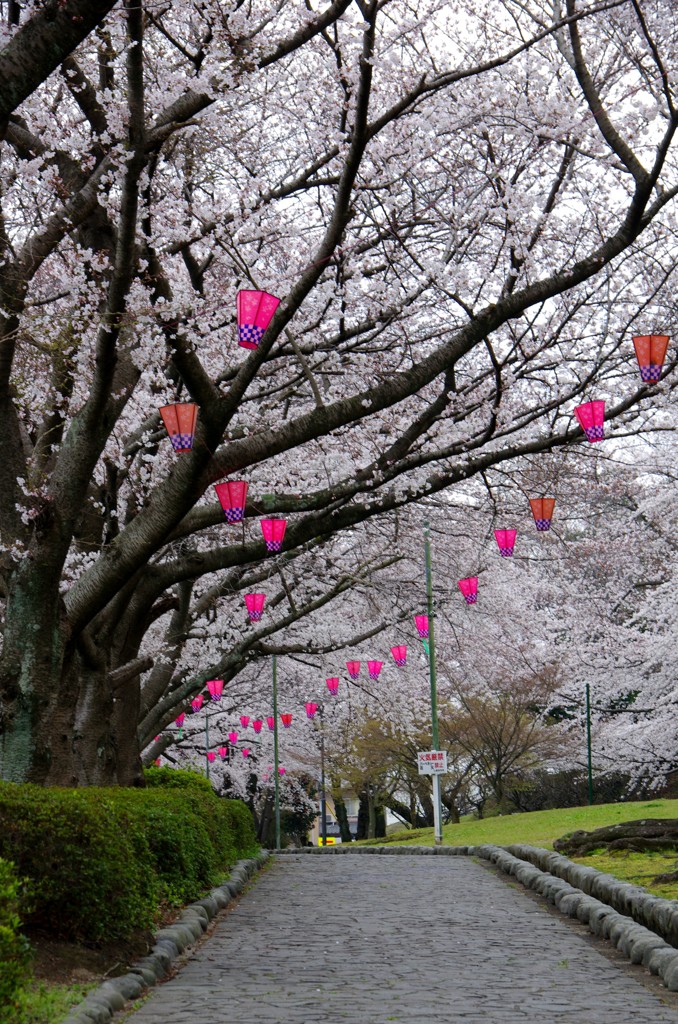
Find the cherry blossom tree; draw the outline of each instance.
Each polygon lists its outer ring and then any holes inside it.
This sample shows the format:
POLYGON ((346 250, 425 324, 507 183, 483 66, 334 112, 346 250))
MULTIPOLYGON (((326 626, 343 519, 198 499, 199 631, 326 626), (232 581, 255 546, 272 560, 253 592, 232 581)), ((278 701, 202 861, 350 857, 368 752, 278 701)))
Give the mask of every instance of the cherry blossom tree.
MULTIPOLYGON (((242 591, 275 578, 278 643, 294 646, 294 628, 354 582, 353 543, 379 533, 378 519, 433 495, 462 493, 466 484, 581 444, 572 408, 588 398, 606 399, 608 432, 618 439, 657 430, 673 396, 675 355, 669 355, 661 384, 643 384, 631 363, 630 335, 673 328, 676 31, 669 2, 515 3, 484 5, 426 0, 414 10, 401 0, 338 0, 324 5, 194 2, 179 4, 28 4, 3 30, 0 65, 8 74, 0 168, 0 405, 6 453, 0 465, 3 619, 0 680, 2 777, 58 784, 136 781, 140 750, 209 679, 221 672, 231 684, 252 656, 268 655, 263 631, 253 645, 242 615, 242 591), (264 288, 283 299, 258 348, 249 354, 235 344, 234 300, 240 288, 264 288), (189 398, 201 408, 193 450, 173 458, 157 407, 189 398), (226 476, 248 479, 251 491, 243 533, 226 526, 210 485, 226 476), (267 562, 254 520, 259 513, 290 517, 282 556, 267 562), (42 41, 35 60, 22 57, 31 38, 42 41), (329 580, 318 566, 329 558, 329 580)), ((357 574, 388 570, 384 548, 365 553, 357 574)), ((318 647, 335 650, 336 634, 318 647)))

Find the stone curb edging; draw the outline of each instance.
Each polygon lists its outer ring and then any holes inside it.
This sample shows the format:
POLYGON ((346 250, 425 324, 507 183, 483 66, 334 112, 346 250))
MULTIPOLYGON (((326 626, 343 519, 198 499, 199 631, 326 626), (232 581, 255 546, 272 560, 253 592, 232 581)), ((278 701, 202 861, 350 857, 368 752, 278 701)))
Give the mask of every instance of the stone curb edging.
POLYGON ((518 844, 502 847, 487 845, 450 847, 392 846, 353 847, 348 845, 280 850, 276 855, 300 853, 326 855, 349 854, 476 856, 489 861, 505 873, 514 877, 526 887, 541 894, 560 911, 585 923, 595 935, 607 939, 635 964, 641 964, 658 977, 670 991, 678 991, 678 902, 655 897, 640 887, 629 884, 589 867, 577 864, 554 852, 541 848, 518 844))
POLYGON ((250 877, 263 866, 270 854, 263 849, 255 858, 239 860, 231 871, 227 881, 214 889, 206 896, 184 908, 175 922, 160 930, 154 937, 154 945, 149 954, 134 964, 126 974, 108 980, 91 993, 71 1011, 61 1024, 109 1024, 115 1012, 122 1010, 128 1001, 137 998, 148 988, 153 986, 168 973, 171 965, 183 951, 201 936, 212 919, 242 892, 250 877))

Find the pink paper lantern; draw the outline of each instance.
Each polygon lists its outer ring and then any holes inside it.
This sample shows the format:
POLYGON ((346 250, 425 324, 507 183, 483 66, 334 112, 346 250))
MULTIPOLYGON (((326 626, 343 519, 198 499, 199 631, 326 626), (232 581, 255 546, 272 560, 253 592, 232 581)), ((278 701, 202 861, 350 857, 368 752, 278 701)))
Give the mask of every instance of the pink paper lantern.
POLYGON ((360 671, 360 661, 348 661, 346 664, 347 671, 351 679, 355 680, 358 679, 360 671))
POLYGON ((377 680, 383 666, 383 662, 379 661, 368 661, 367 664, 369 677, 374 680, 377 680))
POLYGON ((198 406, 191 403, 179 403, 160 407, 160 413, 175 452, 180 453, 186 452, 192 449, 195 433, 195 426, 197 418, 198 406))
POLYGON ((185 713, 183 712, 175 719, 175 724, 180 730, 182 726, 185 719, 185 713))
POLYGON ((289 713, 281 714, 281 720, 284 728, 289 728, 291 725, 293 716, 289 713))
POLYGON ((256 349, 260 342, 281 300, 266 291, 240 290, 237 295, 238 344, 248 349, 256 349))
POLYGON ((275 720, 273 716, 268 716, 266 720, 268 728, 270 731, 274 731, 275 727, 275 720))
POLYGON ((544 532, 550 530, 553 513, 556 501, 554 498, 538 498, 529 500, 537 531, 544 532))
POLYGON ((233 730, 228 732, 228 739, 229 743, 233 746, 237 744, 238 740, 238 733, 233 730))
POLYGON ((214 751, 208 751, 206 755, 207 759, 210 763, 214 762, 216 756, 214 751))
POLYGON ((339 677, 329 678, 326 680, 326 684, 329 691, 331 695, 337 695, 339 686, 339 677))
POLYGON ((495 537, 501 557, 513 557, 517 531, 509 529, 510 530, 494 530, 495 537))
POLYGON ((286 772, 286 768, 283 766, 279 766, 278 771, 281 776, 284 776, 286 772))
POLYGON ((202 694, 198 694, 196 697, 191 700, 191 705, 193 713, 197 713, 202 707, 204 698, 202 694))
POLYGON ((260 521, 261 527, 267 550, 270 552, 277 552, 281 550, 286 528, 287 521, 283 519, 265 519, 260 521))
POLYGON ((313 702, 306 702, 305 705, 306 714, 309 719, 313 719, 318 710, 318 704, 313 702))
POLYGON ((391 652, 394 658, 395 664, 399 667, 404 667, 406 664, 407 649, 406 645, 399 645, 391 648, 391 652))
POLYGON ((260 621, 262 616, 263 609, 265 601, 265 594, 257 593, 244 594, 244 597, 250 620, 252 622, 260 621))
POLYGON ((596 442, 604 440, 604 418, 605 402, 600 400, 582 404, 574 409, 574 413, 589 442, 596 442))
POLYGON ((250 748, 242 748, 242 754, 244 758, 245 758, 249 757, 251 752, 250 748))
POLYGON ((243 729, 245 729, 248 727, 250 719, 249 716, 245 715, 241 715, 240 718, 240 722, 243 729))
POLYGON ((458 585, 468 605, 476 603, 477 599, 478 581, 478 577, 470 577, 458 581, 458 585))
POLYGON ((263 725, 263 720, 255 719, 252 723, 253 731, 254 729, 255 734, 259 735, 261 733, 263 725))
POLYGON ((218 752, 222 760, 225 760, 228 755, 228 747, 224 746, 220 746, 218 749, 218 752))
POLYGON ((420 638, 424 639, 429 637, 429 621, 427 615, 417 615, 415 618, 415 624, 420 637, 420 638))
POLYGON ((244 481, 230 481, 213 485, 225 515, 227 523, 232 524, 243 522, 245 512, 248 483, 244 481))
POLYGON ((660 379, 669 341, 669 336, 661 335, 651 336, 633 336, 633 342, 642 382, 657 383, 660 379))
POLYGON ((212 701, 220 701, 223 693, 224 681, 219 679, 220 680, 208 680, 206 684, 212 701))

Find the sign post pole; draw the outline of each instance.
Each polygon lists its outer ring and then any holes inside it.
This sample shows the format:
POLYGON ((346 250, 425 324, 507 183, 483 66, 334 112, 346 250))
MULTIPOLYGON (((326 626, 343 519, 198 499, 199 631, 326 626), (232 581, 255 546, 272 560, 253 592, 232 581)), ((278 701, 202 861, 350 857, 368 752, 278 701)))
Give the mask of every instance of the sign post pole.
MULTIPOLYGON (((429 667, 431 703, 432 737, 433 751, 439 751, 439 737, 437 707, 437 692, 433 605, 429 527, 427 519, 424 524, 425 559, 426 567, 427 610, 429 630, 429 667)), ((433 774, 433 783, 434 835, 436 845, 442 845, 442 825, 440 779, 439 774, 433 774)))

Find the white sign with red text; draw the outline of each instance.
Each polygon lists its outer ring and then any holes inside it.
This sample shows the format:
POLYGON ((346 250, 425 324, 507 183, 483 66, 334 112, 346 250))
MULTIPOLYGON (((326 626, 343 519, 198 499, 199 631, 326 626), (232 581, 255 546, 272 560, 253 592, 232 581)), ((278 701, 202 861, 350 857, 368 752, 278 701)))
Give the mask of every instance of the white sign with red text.
POLYGON ((423 751, 417 753, 417 757, 418 771, 420 775, 435 775, 447 773, 447 751, 423 751))

